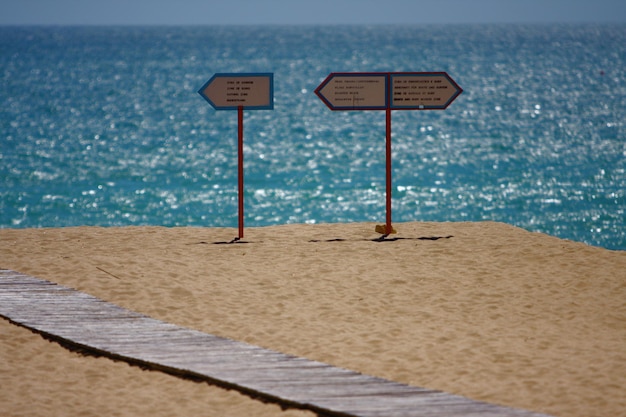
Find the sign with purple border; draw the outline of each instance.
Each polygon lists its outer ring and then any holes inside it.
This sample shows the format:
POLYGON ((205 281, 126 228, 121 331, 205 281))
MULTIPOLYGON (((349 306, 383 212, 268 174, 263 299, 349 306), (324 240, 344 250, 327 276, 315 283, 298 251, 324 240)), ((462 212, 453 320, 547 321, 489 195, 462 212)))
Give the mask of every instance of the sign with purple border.
POLYGON ((463 91, 446 72, 397 72, 381 73, 355 72, 353 73, 332 73, 315 89, 315 94, 332 110, 338 111, 343 110, 442 110, 447 108, 463 91))
POLYGON ((388 106, 387 81, 388 75, 385 73, 331 73, 318 87, 315 91, 316 95, 332 110, 385 110, 388 106))
POLYGON ((443 72, 417 72, 413 73, 390 73, 391 101, 390 106, 392 110, 442 110, 447 108, 463 91, 447 73, 443 72))

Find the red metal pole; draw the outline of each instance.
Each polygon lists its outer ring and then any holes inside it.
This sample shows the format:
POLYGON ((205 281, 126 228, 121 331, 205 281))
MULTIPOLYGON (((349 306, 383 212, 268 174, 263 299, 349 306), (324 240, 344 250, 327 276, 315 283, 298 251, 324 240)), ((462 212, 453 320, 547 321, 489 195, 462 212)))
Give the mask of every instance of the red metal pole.
POLYGON ((392 208, 391 204, 392 186, 392 159, 391 136, 391 109, 389 104, 386 109, 386 234, 390 234, 393 230, 392 225, 392 208))
POLYGON ((238 206, 239 204, 238 211, 239 240, 244 237, 244 185, 243 154, 243 106, 238 106, 238 206))

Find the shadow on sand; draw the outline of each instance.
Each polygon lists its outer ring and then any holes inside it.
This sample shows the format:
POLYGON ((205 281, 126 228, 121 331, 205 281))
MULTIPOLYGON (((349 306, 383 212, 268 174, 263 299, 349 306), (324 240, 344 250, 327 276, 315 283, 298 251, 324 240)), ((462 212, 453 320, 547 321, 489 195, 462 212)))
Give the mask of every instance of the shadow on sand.
MULTIPOLYGON (((314 239, 307 241, 311 243, 336 242, 345 242, 368 241, 380 243, 381 242, 394 242, 404 240, 436 241, 442 239, 449 239, 455 236, 450 235, 446 236, 435 236, 413 237, 390 237, 386 234, 374 239, 346 239, 342 238, 322 239, 314 239)), ((222 245, 239 244, 262 243, 262 241, 256 242, 242 240, 238 238, 235 238, 229 241, 221 241, 211 242, 203 241, 192 243, 190 244, 207 244, 222 245)))
POLYGON ((374 239, 345 239, 339 238, 323 240, 309 240, 309 242, 315 242, 313 243, 324 242, 333 242, 356 241, 360 241, 383 242, 393 242, 403 240, 425 240, 434 241, 442 239, 449 239, 453 237, 452 235, 444 236, 413 237, 388 237, 388 235, 383 235, 379 237, 374 239))

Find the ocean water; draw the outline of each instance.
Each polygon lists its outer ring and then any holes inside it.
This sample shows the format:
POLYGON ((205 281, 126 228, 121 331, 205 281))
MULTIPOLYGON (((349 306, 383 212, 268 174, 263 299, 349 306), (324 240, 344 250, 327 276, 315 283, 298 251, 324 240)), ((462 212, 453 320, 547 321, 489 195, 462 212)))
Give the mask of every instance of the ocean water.
POLYGON ((274 110, 244 111, 246 226, 305 223, 385 221, 385 112, 375 111, 331 112, 313 92, 330 72, 445 71, 465 90, 445 111, 394 111, 392 115, 393 149, 393 221, 501 221, 535 231, 611 249, 626 250, 626 25, 457 25, 435 26, 0 27, 0 228, 145 225, 237 227, 237 111, 215 111, 196 91, 216 72, 270 72, 274 74, 274 110))

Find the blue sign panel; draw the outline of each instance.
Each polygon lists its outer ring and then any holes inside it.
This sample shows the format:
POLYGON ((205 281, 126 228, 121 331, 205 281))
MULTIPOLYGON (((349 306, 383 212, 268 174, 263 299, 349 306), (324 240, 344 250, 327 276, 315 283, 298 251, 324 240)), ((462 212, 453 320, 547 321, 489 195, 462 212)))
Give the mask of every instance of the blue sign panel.
POLYGON ((217 110, 236 110, 241 107, 247 110, 269 110, 273 109, 273 73, 217 73, 197 92, 205 99, 217 110))

